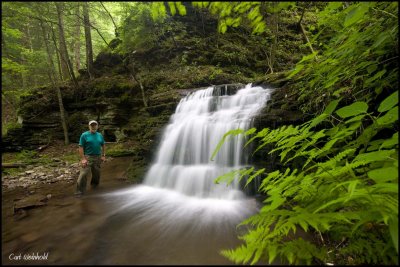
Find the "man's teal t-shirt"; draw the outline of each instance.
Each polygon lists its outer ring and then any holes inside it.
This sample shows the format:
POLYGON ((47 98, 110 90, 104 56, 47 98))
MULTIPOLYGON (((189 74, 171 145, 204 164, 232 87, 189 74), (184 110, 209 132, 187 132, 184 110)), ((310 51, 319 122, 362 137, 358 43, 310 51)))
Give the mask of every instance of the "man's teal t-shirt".
POLYGON ((82 146, 84 151, 84 155, 101 155, 101 146, 105 144, 102 134, 98 132, 92 133, 89 131, 85 131, 87 132, 82 133, 81 138, 80 136, 79 146, 82 146))

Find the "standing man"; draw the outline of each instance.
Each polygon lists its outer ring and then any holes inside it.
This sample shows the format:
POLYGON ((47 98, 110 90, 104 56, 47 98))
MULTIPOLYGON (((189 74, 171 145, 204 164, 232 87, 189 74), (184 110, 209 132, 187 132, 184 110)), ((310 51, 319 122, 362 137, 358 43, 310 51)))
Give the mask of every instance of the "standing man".
POLYGON ((98 124, 94 119, 89 122, 89 131, 82 133, 79 143, 79 154, 81 159, 80 163, 81 163, 80 175, 77 181, 77 186, 76 195, 82 195, 86 190, 87 176, 91 170, 92 175, 91 184, 92 188, 97 187, 100 181, 100 166, 102 161, 105 162, 105 142, 103 137, 101 133, 97 132, 98 124))

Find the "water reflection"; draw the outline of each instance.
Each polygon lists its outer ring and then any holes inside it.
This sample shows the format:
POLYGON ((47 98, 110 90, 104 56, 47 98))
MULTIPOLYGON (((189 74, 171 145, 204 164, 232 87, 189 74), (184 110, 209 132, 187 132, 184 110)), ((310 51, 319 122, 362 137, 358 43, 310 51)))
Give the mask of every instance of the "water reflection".
POLYGON ((86 260, 88 264, 228 264, 232 264, 218 253, 222 249, 232 248, 240 244, 237 238, 238 230, 236 226, 245 218, 256 211, 256 202, 251 199, 236 200, 202 199, 188 196, 169 190, 149 187, 143 185, 102 195, 111 209, 107 214, 107 218, 97 233, 92 252, 93 258, 86 260), (125 203, 122 207, 119 203, 125 203))

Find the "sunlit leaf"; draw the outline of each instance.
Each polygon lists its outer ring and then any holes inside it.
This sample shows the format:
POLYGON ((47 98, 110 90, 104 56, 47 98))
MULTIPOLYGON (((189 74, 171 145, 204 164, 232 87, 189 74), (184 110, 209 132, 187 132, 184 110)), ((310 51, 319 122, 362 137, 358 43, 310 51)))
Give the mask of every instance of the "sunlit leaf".
POLYGON ((381 182, 385 182, 397 179, 398 177, 398 169, 394 167, 388 167, 384 168, 381 168, 372 170, 368 172, 368 177, 372 179, 376 182, 378 183, 381 182))
POLYGON ((365 113, 367 111, 368 107, 368 105, 364 102, 359 102, 359 101, 347 106, 346 106, 336 111, 336 115, 337 114, 342 118, 346 118, 348 117, 357 115, 361 113, 365 113))
POLYGON ((398 90, 397 90, 389 96, 384 100, 381 103, 378 109, 379 112, 383 112, 387 111, 397 104, 398 102, 398 90))
POLYGON ((389 227, 390 233, 392 240, 392 241, 397 252, 397 253, 399 252, 398 249, 398 217, 393 217, 395 216, 391 217, 388 223, 389 223, 389 227))
POLYGON ((347 27, 351 26, 352 24, 356 23, 362 19, 369 8, 369 5, 364 3, 361 3, 361 4, 353 6, 347 15, 345 19, 344 26, 347 27))

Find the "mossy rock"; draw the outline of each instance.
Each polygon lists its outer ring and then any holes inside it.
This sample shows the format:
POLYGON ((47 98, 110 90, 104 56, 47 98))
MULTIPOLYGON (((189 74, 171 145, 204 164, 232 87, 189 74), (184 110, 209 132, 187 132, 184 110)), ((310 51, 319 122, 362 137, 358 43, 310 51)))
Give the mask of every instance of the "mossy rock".
POLYGON ((20 101, 20 105, 18 110, 18 114, 25 118, 34 117, 38 115, 42 114, 47 111, 56 110, 58 106, 58 102, 55 91, 48 87, 41 87, 30 91, 25 95, 21 96, 20 101))
POLYGON ((147 161, 141 160, 143 161, 136 161, 134 160, 129 166, 126 173, 128 178, 130 182, 135 183, 142 183, 145 177, 145 175, 148 169, 148 166, 147 161))
POLYGON ((130 79, 121 75, 116 75, 114 76, 104 76, 100 78, 95 79, 90 83, 89 87, 91 87, 94 92, 94 96, 97 97, 101 96, 106 98, 113 97, 118 97, 122 95, 127 92, 131 92, 134 88, 133 84, 130 79))
POLYGON ((68 121, 68 123, 69 139, 74 142, 79 142, 80 137, 82 133, 88 130, 87 121, 88 123, 89 119, 83 112, 76 112, 69 116, 68 121))
POLYGON ((116 157, 132 156, 136 154, 136 152, 132 150, 128 150, 122 149, 120 150, 107 150, 107 156, 116 157))
MULTIPOLYGON (((120 64, 121 64, 123 59, 122 58, 119 54, 114 53, 105 51, 101 51, 97 56, 93 64, 94 68, 100 71, 107 67, 111 68, 120 64)), ((118 42, 119 41, 114 42, 117 44, 118 42)), ((114 38, 113 42, 115 40, 114 38)))

